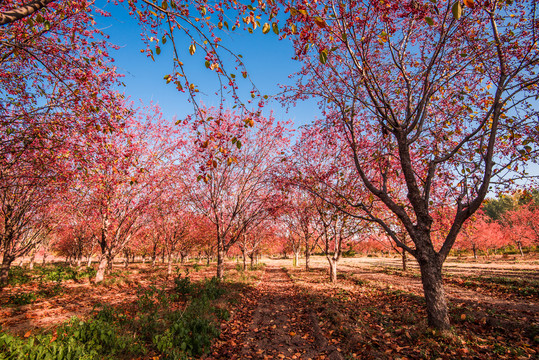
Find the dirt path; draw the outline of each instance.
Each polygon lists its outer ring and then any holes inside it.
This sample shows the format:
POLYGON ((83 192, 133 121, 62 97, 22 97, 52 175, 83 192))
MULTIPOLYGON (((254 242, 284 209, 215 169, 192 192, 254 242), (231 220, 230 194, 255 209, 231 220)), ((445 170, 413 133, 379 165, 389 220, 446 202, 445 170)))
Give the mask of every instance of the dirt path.
MULTIPOLYGON (((243 311, 250 314, 243 324, 243 332, 232 344, 234 348, 228 348, 225 352, 222 346, 213 353, 214 358, 250 359, 343 359, 336 347, 328 344, 318 325, 318 320, 307 304, 299 295, 290 278, 285 271, 277 267, 268 267, 261 282, 257 287, 252 296, 256 297, 256 302, 252 308, 243 311)), ((238 330, 225 331, 224 339, 228 338, 226 332, 238 335, 238 330)), ((230 341, 223 343, 231 346, 230 341)))

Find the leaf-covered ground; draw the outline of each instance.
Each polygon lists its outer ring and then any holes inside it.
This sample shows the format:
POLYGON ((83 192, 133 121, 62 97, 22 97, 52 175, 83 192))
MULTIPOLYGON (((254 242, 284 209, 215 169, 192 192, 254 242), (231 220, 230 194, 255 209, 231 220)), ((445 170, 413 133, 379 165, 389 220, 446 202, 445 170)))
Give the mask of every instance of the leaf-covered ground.
MULTIPOLYGON (((398 268, 398 259, 343 259, 339 267, 338 284, 329 284, 325 258, 314 257, 309 272, 302 267, 291 268, 291 260, 264 259, 267 268, 244 272, 233 262, 228 264, 224 297, 211 303, 220 333, 202 358, 209 359, 446 359, 454 358, 473 359, 530 359, 539 357, 539 311, 537 285, 539 264, 533 261, 525 263, 448 263, 445 276, 453 329, 444 333, 434 332, 427 327, 421 285, 417 270, 413 265, 405 272, 398 268)), ((22 270, 15 274, 19 278, 0 293, 0 324, 3 330, 25 338, 40 333, 54 333, 56 328, 74 316, 84 319, 90 317, 105 305, 114 306, 116 319, 128 323, 135 337, 136 325, 140 323, 141 306, 149 306, 152 315, 167 316, 186 308, 191 298, 174 296, 182 284, 167 276, 165 267, 150 268, 148 264, 135 264, 126 269, 117 267, 104 284, 96 285, 82 275, 74 276, 67 270, 36 270, 30 273, 22 270)), ((188 277, 194 285, 215 275, 215 267, 192 264, 179 266, 179 280, 188 277)), ((147 350, 135 356, 141 359, 164 359, 164 353, 154 346, 149 339, 147 350)), ((155 324, 155 331, 166 328, 167 321, 155 324)))

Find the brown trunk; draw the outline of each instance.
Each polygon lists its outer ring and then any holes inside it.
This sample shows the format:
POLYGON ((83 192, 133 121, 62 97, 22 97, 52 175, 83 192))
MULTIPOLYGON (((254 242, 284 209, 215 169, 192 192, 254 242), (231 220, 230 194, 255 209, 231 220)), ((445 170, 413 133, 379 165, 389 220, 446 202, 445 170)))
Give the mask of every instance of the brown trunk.
POLYGON ((329 267, 330 282, 335 283, 337 282, 337 260, 332 257, 327 257, 330 266, 329 267))
POLYGON ((34 269, 35 259, 37 251, 33 251, 31 256, 29 266, 29 270, 33 270, 34 269))
POLYGON ((477 254, 476 245, 474 244, 473 243, 472 248, 474 259, 477 259, 477 254))
POLYGON ((436 260, 434 256, 426 256, 417 260, 419 262, 424 293, 428 318, 428 323, 430 327, 440 330, 446 330, 450 328, 450 322, 448 312, 448 306, 443 286, 442 273, 442 263, 436 260))
POLYGON ((224 275, 224 262, 225 254, 224 245, 222 241, 222 239, 218 239, 217 260, 217 278, 222 279, 223 279, 224 275))
POLYGON ((309 252, 308 246, 305 251, 305 264, 306 270, 309 270, 310 250, 309 252))
POLYGON ((102 255, 100 260, 98 268, 96 273, 95 282, 98 283, 103 281, 104 279, 105 272, 108 267, 109 266, 107 257, 104 255, 102 255))
POLYGON ((8 284, 9 276, 9 272, 12 261, 13 262, 14 258, 6 254, 5 253, 2 260, 2 264, 0 266, 0 289, 2 289, 8 284))
POLYGON ((522 246, 521 241, 517 241, 518 248, 522 257, 524 256, 522 246))
POLYGON ((254 263, 255 253, 253 252, 249 255, 250 261, 250 269, 253 269, 254 267, 254 263))
POLYGON ((243 248, 242 251, 243 265, 243 269, 245 272, 246 268, 246 252, 243 248))
POLYGON ((402 251, 401 255, 402 259, 402 269, 403 271, 407 271, 407 254, 405 250, 404 249, 400 250, 402 251))
POLYGON ((172 255, 169 255, 168 258, 168 267, 167 272, 168 276, 172 275, 172 255))
POLYGON ((47 255, 47 251, 45 251, 43 255, 42 261, 42 265, 44 266, 46 262, 47 255))

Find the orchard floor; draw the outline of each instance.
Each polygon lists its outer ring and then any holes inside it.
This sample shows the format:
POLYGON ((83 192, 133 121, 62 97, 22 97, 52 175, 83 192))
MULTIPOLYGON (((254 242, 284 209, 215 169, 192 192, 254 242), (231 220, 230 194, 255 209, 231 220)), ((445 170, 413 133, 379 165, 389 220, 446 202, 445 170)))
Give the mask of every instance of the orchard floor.
MULTIPOLYGON (((445 287, 449 299, 452 330, 442 333, 432 331, 427 326, 418 268, 410 262, 408 271, 400 271, 400 258, 345 258, 340 261, 338 283, 328 283, 327 262, 324 257, 312 257, 309 272, 304 266, 293 268, 290 259, 263 259, 265 270, 241 272, 235 262, 228 263, 226 281, 248 284, 243 293, 239 295, 236 302, 229 302, 230 319, 220 323, 221 333, 204 359, 493 359, 531 359, 539 357, 539 263, 537 259, 522 260, 518 258, 489 260, 449 259, 445 266, 445 287)), ((48 331, 73 316, 86 317, 95 306, 106 303, 115 306, 126 306, 135 301, 138 287, 167 286, 172 280, 167 279, 164 267, 152 271, 148 265, 134 264, 127 270, 117 267, 114 277, 99 286, 86 280, 81 282, 65 281, 59 295, 39 299, 28 305, 15 305, 10 302, 17 293, 36 291, 36 284, 10 285, 0 293, 0 324, 3 330, 26 336, 30 333, 48 331)), ((213 276, 216 268, 212 266, 198 266, 189 272, 192 282, 213 276)))

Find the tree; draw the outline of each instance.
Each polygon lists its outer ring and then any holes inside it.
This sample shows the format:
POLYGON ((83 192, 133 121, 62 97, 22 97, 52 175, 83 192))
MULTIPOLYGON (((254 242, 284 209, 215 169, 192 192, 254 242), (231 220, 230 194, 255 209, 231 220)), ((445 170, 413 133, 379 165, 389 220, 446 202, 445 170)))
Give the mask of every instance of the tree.
POLYGON ((88 187, 86 191, 89 208, 96 212, 99 226, 98 243, 101 250, 100 262, 96 275, 96 282, 102 281, 106 270, 110 268, 114 259, 144 224, 143 212, 160 197, 162 184, 167 180, 168 172, 163 170, 175 159, 175 152, 182 143, 174 126, 165 124, 157 107, 138 112, 132 109, 121 100, 110 109, 116 111, 110 121, 111 127, 88 132, 81 142, 85 144, 84 153, 78 154, 80 158, 79 175, 81 184, 88 187))
POLYGON ((4 233, 1 242, 4 260, 0 278, 0 283, 4 283, 13 256, 21 256, 33 250, 42 240, 42 235, 50 230, 50 208, 65 189, 70 179, 70 159, 78 144, 76 140, 88 127, 101 126, 107 109, 101 106, 110 94, 108 90, 118 82, 107 51, 107 44, 100 31, 92 27, 93 22, 88 3, 84 1, 57 4, 50 1, 33 1, 21 6, 18 2, 4 1, 0 9, 0 20, 5 26, 0 27, 0 112, 2 120, 0 124, 0 180, 2 187, 4 233))
MULTIPOLYGON (((215 149, 212 149, 209 142, 193 153, 197 166, 192 170, 197 173, 201 167, 209 167, 207 174, 199 176, 197 184, 187 187, 191 193, 190 199, 195 210, 208 218, 214 226, 215 241, 217 246, 217 277, 222 279, 224 274, 224 258, 226 253, 241 237, 250 226, 257 223, 271 207, 278 193, 271 186, 271 177, 282 156, 284 148, 288 143, 288 131, 285 124, 275 123, 273 117, 267 118, 260 117, 255 121, 250 118, 243 119, 245 133, 240 139, 236 138, 229 142, 222 142, 217 151, 226 157, 226 161, 217 161, 213 156, 215 149)), ((205 110, 205 116, 219 119, 215 123, 220 127, 211 133, 230 133, 229 129, 236 127, 239 122, 238 115, 232 112, 218 112, 214 109, 205 110)))
POLYGON ((326 115, 326 124, 342 134, 348 145, 356 173, 370 193, 385 205, 410 236, 412 245, 404 245, 386 222, 372 214, 396 244, 416 258, 420 267, 429 325, 438 329, 448 329, 450 324, 441 270, 463 224, 480 206, 493 180, 523 168, 522 164, 537 155, 536 112, 531 101, 537 94, 539 54, 534 1, 507 2, 503 1, 465 2, 466 8, 458 1, 363 1, 344 3, 330 1, 306 5, 299 1, 289 6, 288 34, 293 38, 298 59, 305 64, 294 89, 289 89, 294 101, 311 96, 319 98, 326 115), (431 238, 432 207, 451 203, 455 209, 451 225, 440 248, 435 248, 431 238), (406 190, 405 197, 391 191, 389 178, 406 190))

